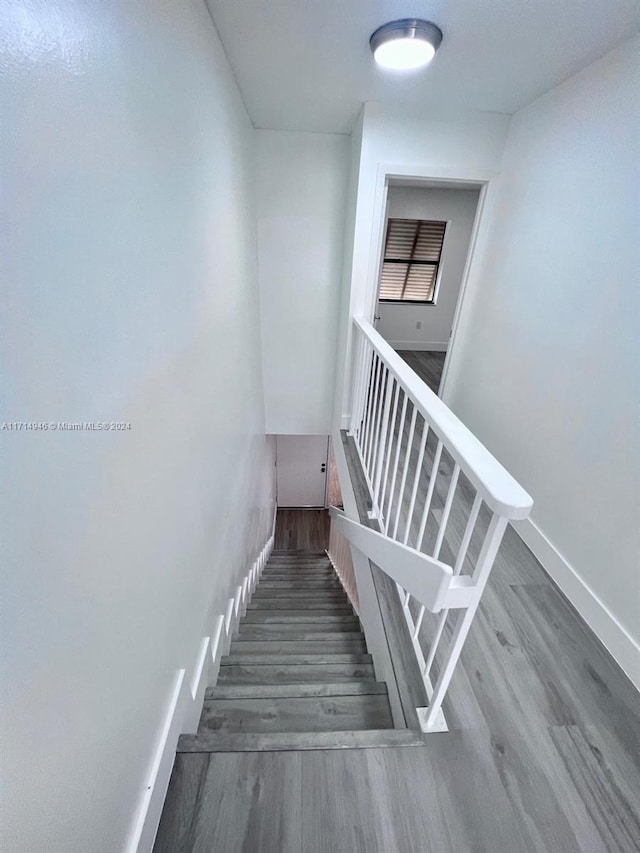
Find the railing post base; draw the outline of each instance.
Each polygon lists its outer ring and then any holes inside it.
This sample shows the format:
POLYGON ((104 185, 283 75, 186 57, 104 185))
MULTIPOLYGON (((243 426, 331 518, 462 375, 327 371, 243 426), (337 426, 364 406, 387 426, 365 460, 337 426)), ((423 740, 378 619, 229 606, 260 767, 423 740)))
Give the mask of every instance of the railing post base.
POLYGON ((448 732, 449 730, 442 709, 439 709, 437 713, 434 721, 431 726, 427 726, 427 718, 429 709, 426 707, 418 707, 416 710, 420 727, 422 732, 429 733, 448 732))

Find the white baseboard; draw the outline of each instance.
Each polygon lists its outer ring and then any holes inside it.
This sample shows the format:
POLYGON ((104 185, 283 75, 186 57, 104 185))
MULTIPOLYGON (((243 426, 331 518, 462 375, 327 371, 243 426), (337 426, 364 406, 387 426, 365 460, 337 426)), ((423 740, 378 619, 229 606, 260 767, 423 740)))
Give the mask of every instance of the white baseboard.
POLYGON ((153 755, 150 771, 139 804, 126 848, 127 853, 151 853, 154 843, 174 760, 175 751, 182 726, 185 709, 190 697, 186 677, 186 669, 180 669, 175 675, 163 723, 153 755))
POLYGON ((209 662, 207 686, 214 686, 217 682, 223 645, 224 633, 224 617, 221 613, 217 619, 211 641, 209 651, 210 657, 209 662))
POLYGON ((617 662, 635 686, 640 690, 640 647, 596 594, 585 582, 531 518, 523 521, 512 522, 514 529, 542 564, 545 569, 617 662))
POLYGON ((388 341, 389 345, 395 350, 416 351, 431 351, 446 352, 449 342, 406 341, 388 341))
POLYGON ((208 680, 208 670, 210 663, 210 651, 211 637, 203 638, 190 686, 191 701, 187 705, 182 727, 182 733, 189 734, 196 734, 204 700, 204 696, 208 680))
POLYGON ((152 853, 154 843, 174 762, 179 735, 194 733, 197 729, 202 710, 206 688, 215 685, 222 655, 227 651, 238 622, 243 614, 272 551, 275 537, 275 514, 274 510, 274 526, 270 537, 233 596, 228 600, 224 615, 220 614, 215 618, 210 635, 202 639, 195 655, 190 680, 185 669, 177 670, 171 690, 163 723, 155 746, 151 765, 135 816, 126 849, 127 853, 152 853))

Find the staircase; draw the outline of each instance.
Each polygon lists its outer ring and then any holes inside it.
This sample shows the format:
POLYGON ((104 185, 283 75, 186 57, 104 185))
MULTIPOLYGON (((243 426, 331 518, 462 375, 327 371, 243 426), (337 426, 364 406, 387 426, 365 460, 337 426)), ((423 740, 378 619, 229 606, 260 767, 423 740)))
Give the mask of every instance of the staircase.
POLYGON ((324 552, 274 550, 227 654, 222 658, 217 685, 207 691, 197 735, 182 735, 178 752, 246 751, 280 749, 336 748, 407 743, 408 730, 394 730, 386 685, 375 680, 374 670, 357 617, 324 552))

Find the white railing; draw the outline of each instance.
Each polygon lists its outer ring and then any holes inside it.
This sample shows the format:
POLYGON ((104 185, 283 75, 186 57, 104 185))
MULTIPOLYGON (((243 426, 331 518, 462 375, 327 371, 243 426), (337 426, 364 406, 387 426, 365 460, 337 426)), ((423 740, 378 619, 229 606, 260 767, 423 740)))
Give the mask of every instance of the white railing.
POLYGON ((425 732, 444 728, 441 706, 509 520, 528 517, 533 500, 462 423, 365 320, 354 318, 350 432, 358 452, 372 500, 371 518, 377 519, 381 534, 372 534, 371 530, 333 510, 334 520, 352 544, 376 562, 372 550, 383 563, 376 563, 395 580, 429 700, 428 708, 418 710, 425 732), (450 609, 460 611, 443 656, 439 647, 447 627, 450 609), (424 617, 428 611, 439 615, 428 627, 424 617), (438 671, 434 686, 430 677, 435 666, 438 671))

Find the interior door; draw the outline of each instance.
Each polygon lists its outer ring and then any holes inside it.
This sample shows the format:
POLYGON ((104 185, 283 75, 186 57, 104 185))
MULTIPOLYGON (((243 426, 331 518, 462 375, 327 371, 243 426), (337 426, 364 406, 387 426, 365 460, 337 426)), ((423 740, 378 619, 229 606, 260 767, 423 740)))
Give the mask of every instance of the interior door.
POLYGON ((277 435, 276 440, 277 491, 278 507, 325 507, 328 451, 328 436, 319 436, 277 435))

